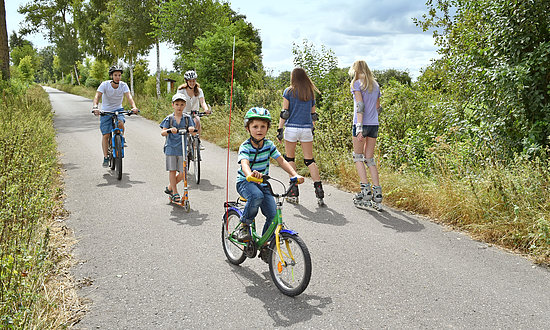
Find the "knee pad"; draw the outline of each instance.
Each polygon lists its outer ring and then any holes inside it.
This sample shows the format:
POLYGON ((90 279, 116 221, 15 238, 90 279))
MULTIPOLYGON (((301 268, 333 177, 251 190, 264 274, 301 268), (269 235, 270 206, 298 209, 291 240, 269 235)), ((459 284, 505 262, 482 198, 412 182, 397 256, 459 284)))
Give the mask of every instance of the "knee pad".
POLYGON ((293 157, 289 157, 285 154, 283 154, 284 159, 288 162, 294 162, 295 160, 295 158, 293 157))
POLYGON ((364 155, 362 154, 357 154, 353 152, 352 153, 353 162, 364 162, 365 160, 364 155))
POLYGON ((376 166, 376 162, 374 157, 370 158, 365 158, 364 161, 365 165, 368 167, 376 166))
POLYGON ((314 158, 310 159, 305 159, 303 160, 305 165, 308 166, 314 163, 315 163, 315 162, 314 158))

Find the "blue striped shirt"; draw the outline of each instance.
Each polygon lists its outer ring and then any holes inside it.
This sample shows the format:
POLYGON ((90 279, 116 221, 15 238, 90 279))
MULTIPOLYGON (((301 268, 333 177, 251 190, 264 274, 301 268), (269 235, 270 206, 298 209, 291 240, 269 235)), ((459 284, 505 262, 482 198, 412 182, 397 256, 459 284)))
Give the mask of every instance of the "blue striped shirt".
MULTIPOLYGON (((276 147, 271 140, 265 139, 261 148, 257 149, 252 145, 250 139, 248 139, 242 143, 239 149, 238 156, 238 163, 240 164, 241 160, 246 159, 249 161, 252 171, 256 170, 261 173, 267 175, 269 174, 269 162, 270 158, 276 159, 281 156, 280 152, 278 151, 276 147)), ((242 169, 238 169, 237 183, 246 180, 246 177, 242 169)))

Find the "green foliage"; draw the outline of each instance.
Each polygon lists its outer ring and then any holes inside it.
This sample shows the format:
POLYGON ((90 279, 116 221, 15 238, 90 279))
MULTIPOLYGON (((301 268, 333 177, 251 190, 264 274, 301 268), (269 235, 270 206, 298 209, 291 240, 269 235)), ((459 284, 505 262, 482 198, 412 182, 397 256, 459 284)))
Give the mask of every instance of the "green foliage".
POLYGON ((382 87, 388 84, 392 79, 402 84, 410 85, 412 80, 407 71, 402 71, 394 69, 388 69, 384 70, 373 70, 373 73, 378 83, 382 87))
POLYGON ((10 57, 13 64, 14 65, 18 66, 22 58, 29 56, 34 64, 38 64, 38 57, 37 52, 33 47, 31 44, 25 44, 25 45, 12 48, 10 53, 10 57))
POLYGON ((335 76, 339 69, 337 68, 338 60, 336 56, 332 50, 327 48, 323 45, 321 45, 321 51, 317 50, 314 44, 305 39, 304 39, 301 47, 293 42, 293 50, 294 60, 293 60, 295 67, 300 67, 304 69, 310 78, 321 92, 320 96, 317 100, 319 107, 325 102, 333 102, 334 98, 331 98, 333 82, 335 80, 335 76))
POLYGON ((225 93, 230 85, 231 79, 231 62, 234 36, 236 37, 235 46, 235 58, 234 79, 246 90, 256 83, 255 79, 254 71, 261 67, 261 62, 257 52, 258 45, 250 37, 248 26, 244 21, 238 21, 228 26, 217 26, 213 32, 208 31, 203 36, 196 39, 195 44, 196 53, 190 58, 187 61, 189 68, 195 68, 199 76, 198 80, 207 98, 215 103, 220 103, 224 98, 225 93))
POLYGON ((439 0, 428 2, 429 13, 416 23, 426 30, 433 28, 443 57, 439 68, 444 69, 444 84, 465 107, 476 108, 475 119, 493 127, 495 142, 510 152, 507 156, 517 151, 530 152, 540 151, 542 146, 550 146, 550 15, 550 2, 541 0, 523 1, 491 0, 492 1, 439 0), (456 14, 450 15, 450 8, 456 9, 456 14))
POLYGON ((18 67, 20 72, 21 72, 23 79, 28 82, 32 82, 34 81, 34 77, 35 69, 34 71, 33 61, 31 56, 27 55, 21 59, 18 67))
MULTIPOLYGON (((233 13, 228 4, 223 4, 219 1, 211 0, 203 0, 199 1, 187 0, 176 0, 174 1, 162 1, 157 15, 152 20, 155 36, 162 41, 167 41, 174 45, 180 54, 185 54, 192 51, 196 39, 202 36, 205 32, 215 30, 216 25, 225 26, 230 25, 230 18, 233 13)), ((180 70, 186 70, 187 66, 179 67, 180 70)))
POLYGON ((88 77, 90 78, 86 79, 85 86, 87 87, 98 88, 102 81, 92 77, 88 77))
POLYGON ((96 59, 97 60, 94 60, 91 66, 90 75, 93 78, 100 81, 103 81, 108 79, 108 75, 109 63, 105 61, 96 59))
MULTIPOLYGON (((0 202, 0 311, 2 328, 35 328, 40 316, 44 311, 39 309, 48 299, 42 290, 42 284, 51 268, 49 244, 49 235, 45 227, 46 221, 51 219, 56 208, 55 195, 53 181, 57 174, 56 147, 51 108, 47 95, 38 85, 27 90, 26 86, 13 78, 10 83, 0 86, 4 96, 0 102, 0 187, 2 194, 0 202), (22 119, 27 124, 21 125, 22 119)), ((48 327, 50 320, 41 327, 48 327)))
MULTIPOLYGON (((245 91, 241 85, 237 82, 235 82, 233 88, 233 94, 232 98, 233 106, 240 109, 245 109, 247 106, 247 95, 245 91)), ((228 109, 231 99, 230 89, 227 89, 225 92, 224 102, 228 109)))
POLYGON ((154 1, 149 1, 120 0, 108 2, 107 7, 109 14, 107 22, 102 25, 102 30, 105 35, 108 46, 107 50, 111 52, 116 58, 124 58, 133 63, 138 56, 147 54, 154 41, 150 34, 153 30, 150 13, 153 9, 154 1))

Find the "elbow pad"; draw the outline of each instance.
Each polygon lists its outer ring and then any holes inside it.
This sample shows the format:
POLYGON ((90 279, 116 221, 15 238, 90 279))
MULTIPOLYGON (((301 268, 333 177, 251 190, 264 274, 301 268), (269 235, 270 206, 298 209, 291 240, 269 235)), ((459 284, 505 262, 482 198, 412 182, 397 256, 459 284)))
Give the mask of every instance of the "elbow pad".
POLYGON ((284 119, 285 120, 289 118, 290 114, 289 110, 283 109, 280 114, 280 118, 284 119))
POLYGON ((315 112, 316 113, 311 113, 312 122, 313 121, 318 121, 319 117, 317 113, 315 112))
POLYGON ((357 113, 364 113, 365 107, 364 102, 360 102, 362 101, 358 102, 357 103, 357 113))

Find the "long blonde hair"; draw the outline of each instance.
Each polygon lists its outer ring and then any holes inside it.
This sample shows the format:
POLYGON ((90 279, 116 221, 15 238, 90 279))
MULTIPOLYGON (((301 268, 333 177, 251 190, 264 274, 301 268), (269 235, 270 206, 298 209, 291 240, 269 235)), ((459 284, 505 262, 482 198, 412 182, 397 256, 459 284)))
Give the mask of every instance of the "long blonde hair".
POLYGON ((314 92, 320 93, 315 85, 308 76, 304 69, 300 68, 296 68, 291 72, 290 85, 290 90, 295 98, 296 97, 302 101, 308 101, 315 98, 314 92))
POLYGON ((364 91, 368 89, 369 93, 371 93, 374 87, 377 83, 373 74, 369 68, 366 62, 362 60, 356 60, 350 68, 348 72, 351 78, 351 82, 350 85, 352 89, 354 84, 355 80, 360 80, 361 84, 360 88, 364 91))

